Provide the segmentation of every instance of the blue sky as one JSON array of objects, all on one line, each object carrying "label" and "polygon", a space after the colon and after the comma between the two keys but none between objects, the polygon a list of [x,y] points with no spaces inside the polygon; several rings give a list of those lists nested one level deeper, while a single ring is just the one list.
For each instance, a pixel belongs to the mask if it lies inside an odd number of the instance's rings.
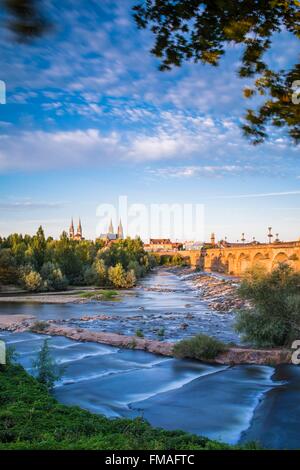
[{"label": "blue sky", "polygon": [[[206,239],[213,230],[219,239],[225,236],[235,241],[245,232],[247,239],[265,240],[268,225],[284,239],[299,239],[300,186],[299,148],[292,147],[283,134],[272,132],[270,140],[262,146],[253,147],[243,138],[239,126],[245,108],[251,104],[242,98],[242,89],[247,83],[236,76],[241,50],[235,47],[230,48],[220,66],[216,68],[186,63],[181,69],[163,73],[158,71],[158,61],[148,52],[153,41],[148,31],[138,31],[131,16],[131,7],[136,2],[127,0],[110,1],[48,0],[43,3],[55,26],[47,36],[27,46],[11,42],[10,33],[2,28],[0,36],[1,52],[1,77],[7,85],[7,105],[0,105],[0,235],[14,232],[33,233],[41,222],[47,234],[57,236],[68,227],[70,218],[81,216],[85,235],[95,238],[97,225],[96,208],[101,203],[117,203],[118,195],[127,195],[130,203],[196,203],[205,205],[204,231]],[[296,58],[297,47],[294,39],[287,34],[275,39],[275,46],[268,58],[274,68],[288,67]]]}]

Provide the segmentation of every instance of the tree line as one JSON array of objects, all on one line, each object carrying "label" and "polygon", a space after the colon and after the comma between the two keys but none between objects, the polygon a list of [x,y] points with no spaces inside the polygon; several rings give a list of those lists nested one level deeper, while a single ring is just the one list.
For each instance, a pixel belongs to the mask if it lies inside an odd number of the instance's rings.
[{"label": "tree line", "polygon": [[63,232],[57,241],[51,237],[46,238],[42,227],[39,227],[35,235],[12,234],[5,238],[0,238],[0,286],[12,284],[33,292],[40,291],[57,291],[66,289],[69,285],[108,286],[119,288],[129,288],[135,285],[137,279],[144,276],[156,263],[155,258],[145,252],[141,238],[118,240],[107,247],[103,240],[97,239],[93,241],[88,240],[76,241],[69,238],[66,232]]}]

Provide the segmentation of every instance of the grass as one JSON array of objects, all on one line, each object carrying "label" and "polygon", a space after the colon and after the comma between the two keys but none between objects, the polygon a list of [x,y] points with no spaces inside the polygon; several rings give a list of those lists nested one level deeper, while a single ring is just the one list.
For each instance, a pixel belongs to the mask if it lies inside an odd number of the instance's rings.
[{"label": "grass", "polygon": [[79,292],[80,297],[82,298],[94,300],[111,301],[118,301],[120,300],[118,292],[114,290],[110,290],[106,289],[108,290],[88,291]]},{"label": "grass", "polygon": [[142,338],[144,338],[144,334],[142,330],[141,329],[137,329],[135,332],[135,336]]},{"label": "grass", "polygon": [[209,360],[213,359],[220,354],[227,350],[227,346],[222,342],[216,339],[209,336],[203,334],[199,334],[191,338],[180,341],[174,346],[173,351],[175,357],[184,358],[188,358],[200,360]]},{"label": "grass", "polygon": [[[19,449],[43,449],[47,450],[58,449],[120,450],[171,450],[186,450],[229,449],[238,448],[181,431],[168,431],[151,427],[143,418],[129,419],[109,419],[103,416],[90,413],[77,407],[60,404],[50,395],[45,387],[32,377],[19,365],[10,364],[0,369],[0,450]],[[250,448],[256,448],[255,444]]]}]

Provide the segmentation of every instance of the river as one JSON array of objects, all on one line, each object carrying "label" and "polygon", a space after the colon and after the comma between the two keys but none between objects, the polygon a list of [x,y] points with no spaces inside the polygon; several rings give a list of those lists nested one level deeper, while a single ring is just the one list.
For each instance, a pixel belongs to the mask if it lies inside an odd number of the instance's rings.
[{"label": "river", "polygon": [[[127,417],[142,416],[152,424],[167,429],[180,429],[230,443],[257,441],[267,448],[300,448],[300,369],[295,366],[282,366],[275,368],[267,366],[214,366],[192,361],[172,359],[140,351],[127,350],[101,344],[76,342],[62,337],[52,337],[49,342],[53,356],[59,364],[65,366],[64,374],[55,387],[54,393],[58,400],[66,404],[74,404],[96,413],[102,413],[111,417],[123,416]],[[137,288],[125,294],[120,302],[92,302],[84,304],[46,304],[14,303],[0,304],[0,314],[34,314],[40,319],[62,319],[68,324],[132,335],[139,328],[147,337],[157,338],[157,330],[164,329],[165,340],[175,341],[201,331],[229,342],[238,340],[233,328],[233,315],[213,313],[203,301],[188,279],[179,278],[176,274],[161,270],[143,280]],[[1,332],[0,337],[16,348],[19,362],[32,374],[32,363],[44,340],[44,336],[31,333],[17,333]],[[112,318],[107,320],[81,321],[82,316],[101,315]]]}]

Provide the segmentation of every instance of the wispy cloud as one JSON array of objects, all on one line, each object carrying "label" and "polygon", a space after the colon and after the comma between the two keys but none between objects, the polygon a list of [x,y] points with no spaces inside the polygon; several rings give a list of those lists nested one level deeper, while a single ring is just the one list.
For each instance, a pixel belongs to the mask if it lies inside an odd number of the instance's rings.
[{"label": "wispy cloud", "polygon": [[253,198],[259,198],[270,197],[285,196],[296,195],[300,195],[300,190],[295,190],[293,191],[283,191],[279,192],[259,193],[247,194],[233,195],[215,196],[214,198],[228,199],[232,199]]},{"label": "wispy cloud", "polygon": [[30,211],[47,209],[59,209],[64,207],[66,203],[58,202],[43,202],[21,201],[14,201],[12,202],[1,202],[0,205],[0,211],[7,211],[11,212],[20,211]]}]

